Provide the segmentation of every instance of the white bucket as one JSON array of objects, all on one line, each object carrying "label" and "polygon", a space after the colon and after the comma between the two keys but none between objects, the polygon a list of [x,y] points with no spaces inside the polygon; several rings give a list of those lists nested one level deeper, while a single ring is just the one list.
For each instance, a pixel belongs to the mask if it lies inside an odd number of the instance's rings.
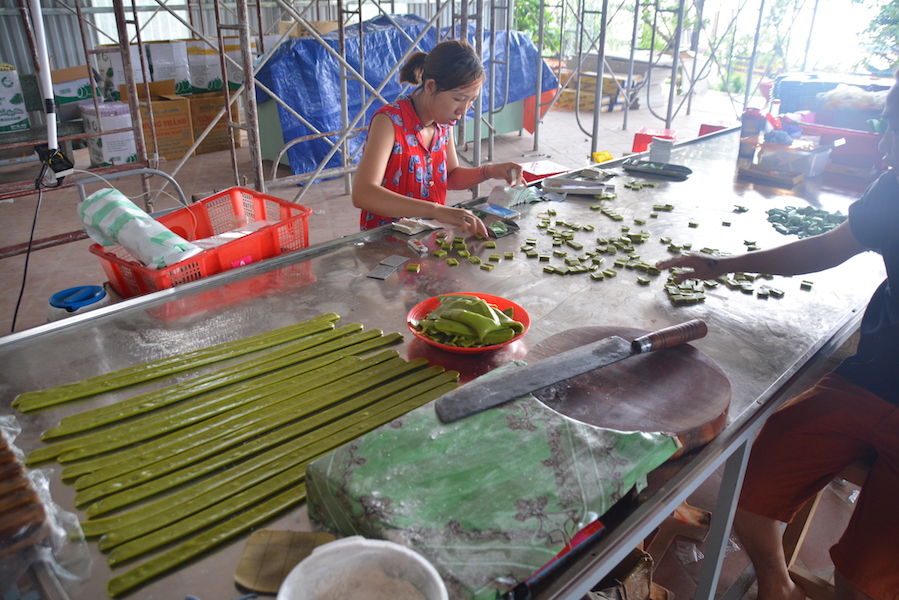
[{"label": "white bucket", "polygon": [[[316,600],[326,598],[380,598],[375,579],[383,579],[383,592],[390,590],[395,594],[396,586],[403,587],[406,582],[411,583],[425,600],[448,600],[448,593],[442,580],[434,567],[420,554],[402,545],[387,541],[366,539],[360,536],[352,536],[319,546],[290,572],[280,588],[276,600]],[[359,590],[359,595],[347,595],[346,590],[340,588],[352,583],[352,577],[371,572],[373,566],[387,577],[367,579],[367,587]]]}]

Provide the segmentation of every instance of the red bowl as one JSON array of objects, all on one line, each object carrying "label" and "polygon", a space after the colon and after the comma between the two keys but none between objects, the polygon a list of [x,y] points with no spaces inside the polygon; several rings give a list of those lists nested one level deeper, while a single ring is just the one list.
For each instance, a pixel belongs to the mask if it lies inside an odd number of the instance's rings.
[{"label": "red bowl", "polygon": [[440,296],[432,297],[421,302],[412,308],[407,315],[407,324],[411,332],[419,339],[433,346],[452,353],[481,353],[490,352],[515,342],[528,332],[530,321],[529,315],[521,306],[507,299],[495,295],[469,292],[450,293],[450,295],[465,295],[480,298],[502,310],[513,308],[513,318],[523,324],[523,331],[506,342],[487,346],[466,348],[446,345],[432,339],[416,329],[417,323],[440,305]]}]

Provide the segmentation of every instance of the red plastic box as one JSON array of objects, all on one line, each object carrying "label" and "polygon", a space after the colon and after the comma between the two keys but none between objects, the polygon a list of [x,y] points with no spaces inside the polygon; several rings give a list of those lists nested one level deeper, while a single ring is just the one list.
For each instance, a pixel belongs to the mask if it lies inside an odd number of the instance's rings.
[{"label": "red plastic box", "polygon": [[186,260],[159,270],[144,267],[120,246],[104,247],[94,243],[89,250],[97,255],[113,289],[124,299],[172,287],[292,251],[309,247],[308,218],[313,211],[307,207],[241,187],[232,187],[192,205],[159,217],[158,221],[188,241],[194,241],[233,231],[241,226],[264,221],[272,222],[251,233],[202,252]]},{"label": "red plastic box", "polygon": [[643,127],[635,134],[632,148],[632,152],[636,153],[646,151],[653,137],[668,139],[675,141],[677,140],[677,130]]}]

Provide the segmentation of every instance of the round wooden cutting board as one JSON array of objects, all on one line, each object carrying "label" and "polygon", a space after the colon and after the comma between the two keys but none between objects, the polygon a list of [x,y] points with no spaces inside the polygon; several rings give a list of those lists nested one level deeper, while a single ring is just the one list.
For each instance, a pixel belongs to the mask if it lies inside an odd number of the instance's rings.
[{"label": "round wooden cutting board", "polygon": [[[660,431],[675,434],[684,446],[679,455],[704,445],[718,434],[725,425],[731,397],[730,383],[723,371],[712,359],[689,344],[634,356],[537,391],[533,394],[549,407],[579,421],[606,428],[625,431]],[[582,345],[615,335],[629,341],[649,332],[641,329],[621,327],[584,327],[561,332],[541,342],[528,353],[525,361],[532,363]]]}]

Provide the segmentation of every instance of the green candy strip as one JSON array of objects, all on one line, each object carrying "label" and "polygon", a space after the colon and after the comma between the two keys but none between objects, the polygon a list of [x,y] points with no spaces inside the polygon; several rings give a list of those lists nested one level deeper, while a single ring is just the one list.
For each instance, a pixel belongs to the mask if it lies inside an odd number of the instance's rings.
[{"label": "green candy strip", "polygon": [[[165,409],[157,420],[142,419],[55,444],[56,455],[66,460],[84,458],[108,452],[188,426],[295,384],[287,380],[301,375],[310,376],[333,369],[340,369],[361,359],[354,356],[341,357],[341,353],[334,354],[279,370],[273,373],[198,396],[185,405],[178,405]],[[120,461],[121,452],[89,460],[82,460],[63,469],[61,478],[65,481]]]},{"label": "green candy strip", "polygon": [[[175,414],[166,413],[151,419],[142,419],[130,426],[139,433],[131,433],[108,440],[100,440],[90,447],[81,447],[59,455],[58,460],[63,463],[79,460],[104,453],[179,429],[178,435],[185,431],[185,427],[192,424],[201,429],[201,423],[211,423],[210,418],[222,417],[226,414],[236,415],[235,409],[299,385],[307,392],[350,373],[366,367],[353,366],[360,361],[355,355],[362,354],[393,343],[399,338],[399,333],[371,339],[337,351],[313,362],[319,363],[324,360],[338,358],[337,362],[317,370],[311,369],[312,362],[274,372],[264,381],[260,378],[248,382],[246,391],[226,395],[221,402],[215,402],[211,410],[202,411],[204,418],[189,419],[185,412],[189,411],[194,404],[178,407]],[[97,459],[97,463],[73,465],[74,469],[63,471],[63,479],[71,479],[75,473],[85,474],[95,470],[94,465],[107,466],[124,460],[123,452]],[[299,374],[306,374],[303,383],[297,383],[294,379]],[[155,440],[154,445],[161,444],[168,438]],[[268,404],[273,403],[274,399],[269,399]]]},{"label": "green candy strip", "polygon": [[[248,530],[266,521],[287,509],[305,500],[305,484],[290,489],[202,533],[197,536],[121,575],[113,577],[107,584],[107,591],[113,597],[117,597],[142,585],[154,578],[161,575],[218,546]],[[457,386],[453,383],[438,387],[423,395],[399,405],[378,415],[378,422],[367,425],[358,424],[348,435],[347,441],[354,439],[360,435],[394,419],[413,409],[439,397]]]},{"label": "green candy strip", "polygon": [[[241,477],[258,478],[272,470],[268,465],[284,457],[282,445],[304,434],[301,446],[318,443],[363,417],[357,412],[370,405],[369,412],[388,409],[407,398],[423,394],[436,387],[448,385],[456,381],[458,374],[454,372],[443,372],[443,367],[433,366],[412,373],[366,393],[322,411],[310,417],[189,467],[104,499],[92,505],[87,512],[89,516],[109,512],[171,489],[181,487],[195,479],[216,472],[213,476],[202,481],[204,488],[210,491]],[[116,530],[130,531],[138,522],[169,511],[172,506],[182,506],[196,493],[186,488],[181,491],[123,514],[83,522],[82,526],[85,536],[92,537]]]},{"label": "green candy strip", "polygon": [[224,543],[234,537],[268,520],[305,500],[306,494],[304,485],[301,489],[292,489],[282,493],[244,513],[188,541],[176,548],[149,561],[123,574],[111,578],[107,585],[107,591],[110,596],[115,598],[184,563]]},{"label": "green candy strip", "polygon": [[[397,363],[403,369],[418,368],[389,353],[385,353],[354,365],[354,371],[359,373],[360,383],[343,379],[302,394],[303,385],[278,395],[279,402],[241,419],[239,425],[229,422],[202,427],[198,434],[182,441],[182,432],[175,432],[164,446],[151,442],[154,450],[143,454],[139,448],[131,452],[132,458],[119,464],[79,478],[75,483],[75,488],[80,491],[75,497],[75,507],[81,507],[103,497],[165,474],[248,440],[265,431],[286,424],[319,408],[325,401],[330,403],[350,396],[397,375]],[[355,369],[362,365],[370,367],[361,371]]]},{"label": "green candy strip", "polygon": [[[221,400],[226,408],[231,408],[237,404],[228,405],[228,398],[239,394],[244,390],[254,390],[303,373],[308,373],[331,362],[367,352],[403,339],[398,333],[378,337],[375,332],[344,339],[356,343],[342,347],[316,358],[313,354],[293,355],[301,364],[292,367],[288,366],[270,373],[198,394],[188,403],[167,409],[165,415],[183,414],[181,425],[190,425],[193,410],[202,411],[201,406]],[[103,429],[97,432],[66,440],[31,451],[26,460],[26,465],[30,466],[58,458],[84,446],[104,440],[125,436],[121,441],[133,442],[140,441],[127,432],[135,428],[142,428],[146,422],[142,419],[136,422],[128,421],[124,424]],[[123,460],[118,454],[97,459],[99,467],[90,461],[66,467],[62,473],[63,480],[70,480],[99,468]],[[108,452],[122,445],[111,443]],[[69,454],[71,461],[79,455]],[[170,399],[176,391],[170,391]],[[153,400],[159,392],[153,392]],[[179,418],[172,417],[177,424]],[[285,358],[285,364],[292,362]],[[184,395],[185,400],[192,396]],[[159,434],[166,433],[160,429]],[[311,357],[308,361],[302,360]]]},{"label": "green candy strip", "polygon": [[370,338],[379,336],[381,332],[376,330],[361,332],[363,326],[356,324],[345,326],[332,331],[295,342],[255,359],[158,390],[144,394],[107,406],[100,407],[62,419],[60,425],[43,433],[41,437],[46,440],[84,432],[169,405],[199,393],[219,388],[282,368]]},{"label": "green candy strip", "polygon": [[140,383],[268,348],[333,328],[333,323],[340,318],[336,313],[329,313],[310,320],[240,340],[232,341],[122,369],[76,382],[21,394],[11,404],[26,413]]},{"label": "green candy strip", "polygon": [[[296,489],[297,484],[302,483],[305,477],[305,470],[310,461],[305,461],[297,465],[267,479],[260,483],[234,495],[229,498],[195,514],[190,518],[121,545],[111,552],[107,559],[109,566],[114,567],[186,536],[217,522],[226,517],[258,502],[260,499],[282,491],[288,488]],[[104,536],[101,540],[101,550],[103,547]]]}]

